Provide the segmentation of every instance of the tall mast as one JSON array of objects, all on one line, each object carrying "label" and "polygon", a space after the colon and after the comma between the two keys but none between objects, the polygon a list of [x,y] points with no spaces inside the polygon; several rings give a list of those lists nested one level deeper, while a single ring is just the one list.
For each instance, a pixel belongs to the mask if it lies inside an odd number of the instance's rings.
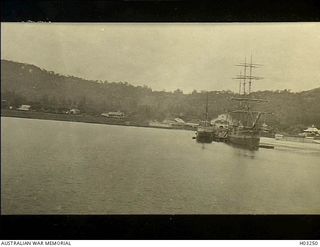
[{"label": "tall mast", "polygon": [[[234,79],[243,80],[243,95],[249,94],[251,93],[252,85],[253,80],[257,80],[264,79],[261,77],[257,77],[252,75],[253,71],[251,70],[254,68],[258,68],[262,66],[263,65],[252,63],[252,56],[251,54],[250,63],[247,63],[245,57],[245,61],[246,62],[235,65],[238,66],[243,67],[244,74],[242,76],[241,72],[236,78],[232,78]],[[246,89],[247,79],[248,81],[248,90]],[[249,75],[247,75],[247,68],[249,68]],[[239,88],[241,89],[241,84]],[[238,91],[241,92],[241,90]],[[240,92],[239,94],[241,94]]]},{"label": "tall mast", "polygon": [[[239,83],[239,96],[241,93],[241,83],[242,83],[240,78]],[[241,71],[240,71],[239,75],[241,78],[242,74]]]},{"label": "tall mast", "polygon": [[252,55],[251,53],[250,62],[250,67],[249,82],[249,95],[251,92],[251,86],[252,80],[251,82],[252,76]]},{"label": "tall mast", "polygon": [[[243,68],[243,76],[240,71],[240,73],[237,77],[232,79],[237,79],[240,81],[239,92],[239,97],[233,97],[232,100],[240,101],[239,102],[239,109],[242,109],[242,114],[238,115],[240,119],[246,127],[248,124],[254,118],[250,103],[256,102],[263,102],[264,100],[252,98],[250,94],[252,90],[252,81],[262,79],[262,77],[259,77],[253,76],[253,68],[258,68],[262,65],[258,64],[253,64],[252,61],[252,56],[251,54],[250,61],[251,62],[247,62],[246,57],[245,58],[244,63],[237,64],[236,66],[239,66]],[[241,89],[241,81],[243,85]],[[241,92],[242,90],[242,94],[241,96]],[[248,87],[245,86],[248,85]],[[240,113],[239,110],[238,113]]]},{"label": "tall mast", "polygon": [[208,118],[208,93],[207,91],[206,98],[206,115],[205,126],[207,126]]},{"label": "tall mast", "polygon": [[246,71],[246,67],[247,69],[246,62],[246,56],[245,58],[245,62],[244,65],[245,63],[244,69],[243,84],[243,93],[245,96],[246,92],[246,78],[247,80]]}]

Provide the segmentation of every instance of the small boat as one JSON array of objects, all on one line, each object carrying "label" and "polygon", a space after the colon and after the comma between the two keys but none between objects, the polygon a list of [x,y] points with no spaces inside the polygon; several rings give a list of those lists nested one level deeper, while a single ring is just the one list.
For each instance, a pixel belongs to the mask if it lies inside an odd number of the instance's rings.
[{"label": "small boat", "polygon": [[204,143],[211,143],[213,140],[213,130],[212,126],[210,126],[204,123],[203,125],[199,125],[196,132],[196,138],[197,142]]},{"label": "small boat", "polygon": [[196,138],[197,142],[202,143],[212,143],[213,139],[213,131],[214,131],[213,127],[208,120],[208,92],[207,94],[206,107],[205,120],[201,122],[197,128],[196,134]]}]

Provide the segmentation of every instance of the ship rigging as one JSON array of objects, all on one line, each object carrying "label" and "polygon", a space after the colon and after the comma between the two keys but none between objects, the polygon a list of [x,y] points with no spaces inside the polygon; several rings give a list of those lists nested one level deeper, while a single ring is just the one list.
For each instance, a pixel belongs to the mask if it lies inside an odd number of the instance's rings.
[{"label": "ship rigging", "polygon": [[253,69],[259,68],[263,65],[252,63],[252,55],[249,64],[245,59],[244,63],[237,64],[236,66],[242,67],[243,71],[238,76],[232,79],[239,80],[239,94],[237,97],[233,97],[232,100],[239,102],[237,109],[229,112],[233,117],[234,120],[232,126],[230,126],[228,137],[228,142],[231,144],[243,146],[255,149],[259,148],[260,138],[260,130],[258,126],[258,122],[262,114],[265,114],[265,112],[255,111],[252,110],[252,104],[255,103],[268,102],[263,99],[253,98],[251,93],[252,91],[252,83],[256,80],[264,79],[261,77],[253,76]]}]

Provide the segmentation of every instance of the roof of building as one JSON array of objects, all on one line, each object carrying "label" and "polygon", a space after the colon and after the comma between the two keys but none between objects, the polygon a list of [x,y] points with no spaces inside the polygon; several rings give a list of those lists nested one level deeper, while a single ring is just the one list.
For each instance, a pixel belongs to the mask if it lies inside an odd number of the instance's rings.
[{"label": "roof of building", "polygon": [[32,107],[29,105],[22,105],[17,109],[29,109]]},{"label": "roof of building", "polygon": [[115,112],[108,112],[108,114],[115,115],[124,115],[124,113],[119,111]]},{"label": "roof of building", "polygon": [[308,132],[318,132],[319,130],[315,127],[310,127],[305,130],[303,131]]},{"label": "roof of building", "polygon": [[174,120],[179,123],[185,123],[185,121],[180,118],[175,118]]}]

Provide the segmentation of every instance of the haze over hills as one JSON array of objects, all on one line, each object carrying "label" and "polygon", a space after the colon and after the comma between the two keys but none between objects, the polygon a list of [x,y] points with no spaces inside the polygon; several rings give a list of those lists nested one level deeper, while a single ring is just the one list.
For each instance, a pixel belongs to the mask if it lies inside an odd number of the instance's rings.
[{"label": "haze over hills", "polygon": [[194,89],[211,91],[222,90],[237,91],[237,82],[232,79],[240,73],[241,68],[236,65],[245,61],[249,62],[252,55],[252,62],[263,65],[253,71],[253,75],[265,78],[254,85],[254,90],[280,90],[289,89],[293,92],[312,89],[320,86],[320,75],[318,71],[320,64],[320,58],[318,54],[320,39],[320,23],[142,23],[3,23],[1,29],[2,59],[32,64],[44,69],[65,75],[71,75],[89,80],[127,81],[134,85],[146,85],[154,90],[162,90],[173,91],[178,88],[190,94]]},{"label": "haze over hills", "polygon": [[[98,115],[103,112],[120,110],[125,112],[130,118],[145,122],[154,119],[161,120],[172,117],[180,117],[186,120],[203,119],[206,97],[204,92],[199,92],[195,90],[191,93],[185,95],[179,88],[173,92],[155,91],[146,86],[134,86],[126,82],[91,81],[76,77],[57,74],[52,71],[47,71],[36,66],[32,65],[5,60],[1,60],[1,97],[14,106],[22,104],[30,104],[35,109],[58,112],[62,109],[79,108],[83,113]],[[289,132],[296,132],[304,127],[314,124],[320,127],[320,87],[311,90],[295,93],[286,90],[253,92],[255,97],[267,99],[269,102],[256,105],[256,109],[274,113],[263,120],[268,124]],[[209,115],[213,118],[229,109],[233,108],[235,103],[229,99],[236,94],[230,91],[210,91],[209,96]]]}]

